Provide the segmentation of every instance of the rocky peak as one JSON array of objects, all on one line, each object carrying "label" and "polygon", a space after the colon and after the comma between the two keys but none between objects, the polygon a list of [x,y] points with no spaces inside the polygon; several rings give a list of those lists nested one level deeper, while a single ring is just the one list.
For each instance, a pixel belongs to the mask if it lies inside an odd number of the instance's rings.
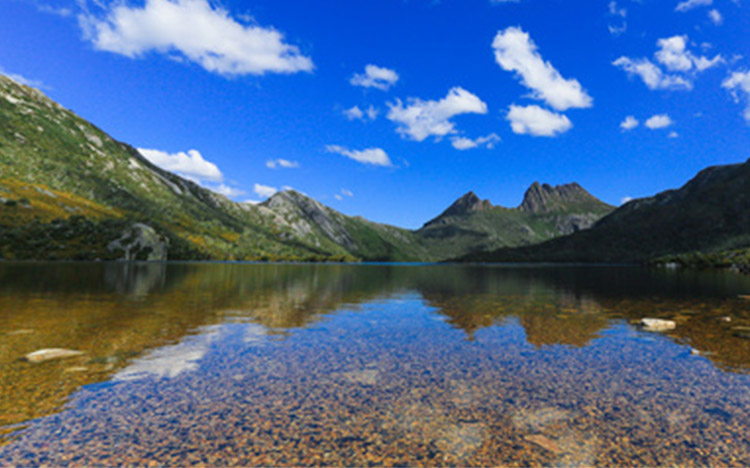
[{"label": "rocky peak", "polygon": [[487,200],[481,200],[472,190],[458,199],[447,209],[440,216],[449,216],[460,215],[472,212],[483,211],[492,208],[492,204]]},{"label": "rocky peak", "polygon": [[437,217],[432,220],[425,223],[424,227],[443,221],[450,217],[463,215],[475,212],[485,211],[493,207],[489,200],[481,200],[472,190],[458,199]]},{"label": "rocky peak", "polygon": [[576,182],[555,186],[534,182],[525,193],[523,201],[519,208],[523,211],[534,213],[541,213],[558,210],[563,210],[567,207],[574,204],[589,203],[602,203],[591,195]]}]

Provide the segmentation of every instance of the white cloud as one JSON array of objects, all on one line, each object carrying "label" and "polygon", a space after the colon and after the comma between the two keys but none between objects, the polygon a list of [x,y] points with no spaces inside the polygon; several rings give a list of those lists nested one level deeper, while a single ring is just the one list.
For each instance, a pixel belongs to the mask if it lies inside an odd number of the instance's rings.
[{"label": "white cloud", "polygon": [[680,12],[684,12],[703,6],[709,6],[713,4],[713,0],[686,0],[678,3],[678,4],[674,10]]},{"label": "white cloud", "polygon": [[666,114],[658,114],[660,115],[655,115],[646,120],[644,124],[649,129],[653,130],[666,128],[670,126],[674,123],[670,117]]},{"label": "white cloud", "polygon": [[341,189],[341,194],[348,197],[354,197],[354,195],[352,191],[345,189]]},{"label": "white cloud", "polygon": [[355,74],[350,80],[350,84],[367,88],[371,87],[385,91],[387,91],[391,86],[395,85],[399,78],[398,74],[394,70],[369,64],[365,68],[365,72],[361,74]]},{"label": "white cloud", "polygon": [[520,79],[522,84],[532,90],[534,98],[545,102],[556,110],[566,110],[570,108],[586,108],[592,106],[593,101],[576,79],[565,79],[560,74],[550,63],[542,58],[530,36],[518,27],[510,27],[497,33],[492,45],[495,52],[495,60],[505,71],[514,71]]},{"label": "white cloud", "polygon": [[347,118],[349,120],[356,120],[363,119],[364,115],[363,111],[357,106],[356,105],[351,108],[344,110],[343,113]]},{"label": "white cloud", "polygon": [[625,131],[629,131],[639,126],[639,122],[634,116],[630,115],[629,114],[620,124],[620,128]]},{"label": "white cloud", "polygon": [[31,79],[19,74],[10,73],[6,71],[0,66],[0,74],[2,74],[16,82],[16,83],[35,88],[42,89],[48,88],[40,81]]},{"label": "white cloud", "polygon": [[379,113],[377,109],[371,105],[367,109],[363,110],[356,105],[351,108],[344,110],[343,113],[349,121],[360,120],[364,121],[369,120],[371,121],[376,119]]},{"label": "white cloud", "polygon": [[397,132],[403,136],[418,141],[423,141],[430,136],[434,136],[438,139],[446,135],[456,133],[454,123],[449,120],[457,115],[470,113],[487,114],[487,105],[477,96],[459,87],[454,87],[448,93],[446,97],[438,101],[425,101],[415,98],[408,99],[406,107],[399,99],[394,103],[389,103],[388,119],[398,124]]},{"label": "white cloud", "polygon": [[702,71],[717,65],[723,61],[722,57],[718,55],[711,59],[701,56],[696,56],[691,52],[686,49],[688,37],[679,35],[668,38],[659,39],[657,42],[658,49],[655,54],[656,60],[671,71],[686,72],[691,70]]},{"label": "white cloud", "polygon": [[609,25],[608,24],[608,29],[611,34],[615,36],[621,35],[627,31],[627,23],[623,22],[621,26]]},{"label": "white cloud", "polygon": [[337,194],[335,194],[334,197],[336,200],[341,201],[343,200],[343,197],[341,195]]},{"label": "white cloud", "polygon": [[750,70],[746,71],[738,71],[734,72],[726,79],[722,83],[722,87],[730,91],[736,102],[740,102],[741,98],[747,101],[743,114],[744,119],[750,124]]},{"label": "white cloud", "polygon": [[627,22],[624,20],[627,16],[627,9],[623,7],[622,8],[617,5],[616,1],[612,0],[608,5],[609,12],[609,16],[620,18],[622,22],[619,26],[612,24],[608,25],[608,29],[611,34],[616,36],[625,33],[627,29]]},{"label": "white cloud", "polygon": [[266,167],[270,169],[283,168],[298,168],[300,167],[298,162],[279,158],[280,159],[270,160],[266,161]]},{"label": "white cloud", "polygon": [[511,105],[506,118],[511,123],[511,127],[514,133],[519,134],[528,134],[534,136],[538,136],[553,137],[565,132],[572,128],[572,124],[566,116],[547,110],[535,105],[525,106],[521,106]]},{"label": "white cloud", "polygon": [[484,145],[488,149],[493,149],[496,143],[498,143],[501,139],[496,133],[492,133],[486,136],[474,139],[463,137],[452,137],[451,142],[453,147],[458,150],[464,150],[473,149]]},{"label": "white cloud", "polygon": [[293,73],[312,70],[314,66],[310,58],[302,55],[298,47],[285,43],[283,35],[273,28],[242,24],[231,17],[227,11],[219,7],[213,7],[208,0],[146,0],[145,5],[131,7],[122,2],[116,2],[103,19],[88,14],[79,16],[79,20],[86,36],[97,49],[116,53],[132,58],[138,57],[152,51],[171,55],[176,53],[209,71],[225,75],[261,75],[265,73]]},{"label": "white cloud", "polygon": [[723,17],[720,12],[716,9],[713,9],[708,12],[708,16],[711,21],[717,26],[722,24],[723,22]]},{"label": "white cloud", "polygon": [[608,6],[609,10],[609,14],[613,16],[619,16],[623,18],[627,17],[627,9],[618,7],[616,1],[610,1],[609,5]]},{"label": "white cloud", "polygon": [[327,145],[326,151],[344,156],[364,164],[367,164],[383,166],[391,166],[392,164],[386,152],[379,148],[370,148],[362,150],[350,150],[344,147],[337,145]]},{"label": "white cloud", "polygon": [[693,79],[697,74],[725,62],[722,56],[718,55],[711,59],[704,56],[697,56],[687,49],[688,37],[678,35],[657,40],[657,49],[654,55],[656,62],[665,68],[667,73],[658,65],[645,58],[635,59],[623,56],[614,61],[614,65],[624,70],[629,76],[639,76],[650,90],[691,90],[693,86]]},{"label": "white cloud", "polygon": [[673,139],[675,139],[679,137],[679,134],[677,132],[673,131],[668,134],[668,138]]},{"label": "white cloud", "polygon": [[199,151],[192,149],[187,152],[169,153],[163,151],[152,149],[139,148],[138,151],[149,161],[162,169],[199,181],[222,182],[223,176],[219,169],[215,164],[204,159]]},{"label": "white cloud", "polygon": [[629,196],[626,196],[621,199],[621,205],[627,203],[632,200],[633,200],[633,198]]},{"label": "white cloud", "polygon": [[225,184],[220,184],[217,186],[210,187],[206,187],[215,192],[225,196],[228,198],[232,198],[240,196],[245,194],[245,191],[234,187],[229,186]]},{"label": "white cloud", "polygon": [[278,189],[274,187],[255,183],[254,186],[254,191],[258,196],[266,198],[273,196],[274,194],[278,192]]},{"label": "white cloud", "polygon": [[692,82],[680,76],[672,74],[665,74],[661,69],[646,58],[638,59],[632,59],[623,56],[613,62],[613,65],[621,68],[631,76],[639,76],[650,90],[656,90],[688,90],[692,89]]}]

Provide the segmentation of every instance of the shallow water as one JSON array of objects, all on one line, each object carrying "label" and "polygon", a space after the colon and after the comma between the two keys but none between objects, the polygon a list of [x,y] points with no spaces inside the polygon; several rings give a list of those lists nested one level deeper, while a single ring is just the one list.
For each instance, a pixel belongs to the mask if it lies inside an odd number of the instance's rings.
[{"label": "shallow water", "polygon": [[[0,264],[0,465],[296,465],[721,466],[750,466],[750,301],[738,296],[750,293],[750,278],[723,272],[702,273],[615,267],[410,266],[370,265],[103,264]],[[31,351],[55,347],[84,351],[81,356],[35,364],[19,359]],[[676,320],[677,328],[665,333],[647,333],[635,325],[643,316]]]}]

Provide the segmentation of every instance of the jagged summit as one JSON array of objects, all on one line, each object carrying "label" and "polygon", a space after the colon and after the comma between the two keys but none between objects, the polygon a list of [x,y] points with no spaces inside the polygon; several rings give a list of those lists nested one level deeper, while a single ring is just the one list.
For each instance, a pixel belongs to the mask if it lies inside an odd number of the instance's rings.
[{"label": "jagged summit", "polygon": [[552,211],[564,211],[569,207],[573,205],[591,204],[604,205],[601,201],[591,195],[576,182],[555,186],[534,182],[525,193],[523,201],[519,207],[520,210],[532,213],[544,213]]},{"label": "jagged summit", "polygon": [[437,217],[425,223],[425,227],[450,217],[465,215],[471,213],[483,211],[493,208],[493,206],[489,200],[482,200],[472,191],[470,191],[459,198]]},{"label": "jagged summit", "polygon": [[450,216],[485,210],[493,207],[489,200],[481,200],[472,190],[458,199],[447,209],[440,216]]}]

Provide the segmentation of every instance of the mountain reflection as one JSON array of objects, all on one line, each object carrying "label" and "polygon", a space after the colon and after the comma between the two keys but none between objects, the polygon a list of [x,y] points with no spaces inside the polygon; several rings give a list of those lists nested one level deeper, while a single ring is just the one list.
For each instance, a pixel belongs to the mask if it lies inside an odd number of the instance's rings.
[{"label": "mountain reflection", "polygon": [[[736,295],[750,292],[748,278],[726,273],[673,272],[632,268],[533,267],[334,265],[174,264],[0,264],[0,381],[4,382],[0,403],[0,427],[38,417],[58,409],[70,393],[82,385],[111,379],[126,380],[146,375],[171,377],[194,367],[212,341],[215,325],[238,321],[254,328],[248,340],[260,340],[267,335],[282,335],[324,320],[341,309],[356,310],[360,305],[415,292],[451,325],[471,339],[482,329],[515,320],[525,329],[527,342],[537,347],[556,345],[585,347],[615,321],[634,322],[645,316],[666,317],[678,321],[678,327],[667,336],[699,350],[719,368],[739,372],[750,370],[750,341],[735,331],[750,325],[749,303]],[[32,365],[18,359],[31,351],[52,346],[86,351],[83,357]]]}]

